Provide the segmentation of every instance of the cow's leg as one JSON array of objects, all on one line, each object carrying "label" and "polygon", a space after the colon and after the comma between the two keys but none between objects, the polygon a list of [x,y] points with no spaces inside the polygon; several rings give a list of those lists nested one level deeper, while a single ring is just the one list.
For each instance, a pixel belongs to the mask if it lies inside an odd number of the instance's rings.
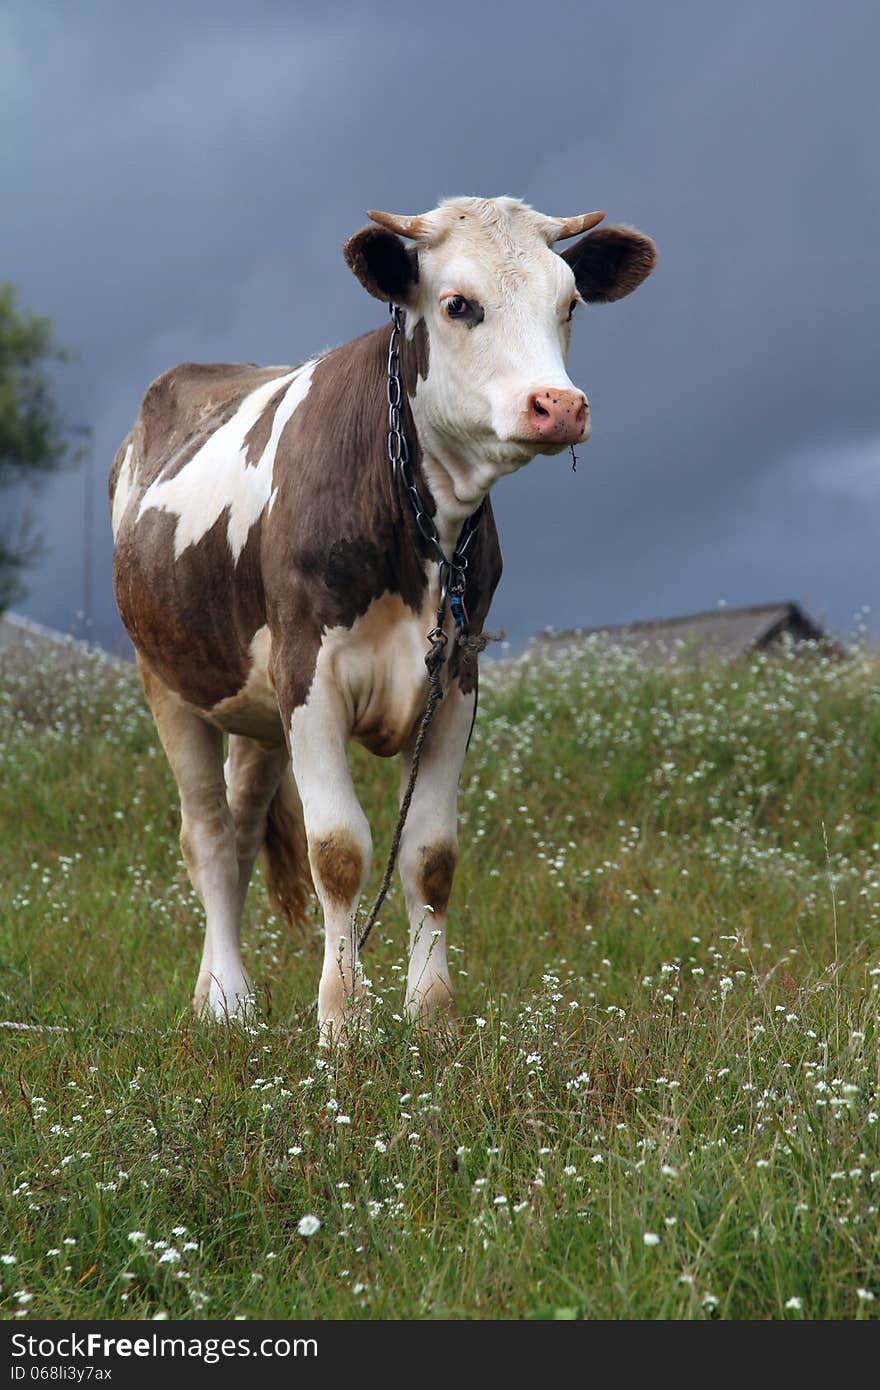
[{"label": "cow's leg", "polygon": [[[418,777],[401,842],[399,865],[410,926],[410,955],[406,1001],[408,1016],[425,1021],[435,1012],[451,1012],[454,1003],[446,956],[446,915],[457,857],[456,817],[458,784],[474,712],[474,694],[463,695],[457,683],[452,683],[441,701],[423,746]],[[402,758],[401,795],[408,784],[411,766],[411,750]]]},{"label": "cow's leg", "polygon": [[163,746],[177,782],[181,807],[181,846],[192,883],[206,911],[206,933],[201,965],[193,1001],[194,1010],[222,1019],[246,1013],[252,989],[241,960],[239,937],[241,905],[235,830],[227,799],[224,777],[222,734],[188,707],[141,661],[144,686]]},{"label": "cow's leg", "polygon": [[242,912],[256,857],[265,842],[268,810],[282,777],[287,760],[287,747],[267,748],[250,738],[232,735],[229,740],[229,754],[224,768],[228,802],[234,825],[238,868],[239,916]]},{"label": "cow's leg", "polygon": [[356,796],[347,760],[347,741],[350,719],[343,700],[331,682],[316,677],[306,703],[295,710],[289,721],[293,772],[301,799],[313,882],[323,909],[325,925],[325,951],[318,998],[318,1016],[322,1038],[342,1040],[347,1020],[364,1007],[362,975],[357,956],[357,929],[354,919],[362,887],[369,872],[372,849],[369,825]]}]

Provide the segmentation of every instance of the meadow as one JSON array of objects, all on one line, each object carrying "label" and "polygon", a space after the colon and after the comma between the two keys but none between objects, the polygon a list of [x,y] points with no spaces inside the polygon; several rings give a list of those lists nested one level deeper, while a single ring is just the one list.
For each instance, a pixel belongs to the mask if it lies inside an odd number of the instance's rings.
[{"label": "meadow", "polygon": [[[244,956],[261,992],[262,1020],[251,1028],[207,1026],[188,1011],[201,947],[201,912],[179,859],[176,795],[134,672],[100,659],[0,654],[0,1021],[0,1057],[0,1316],[7,1318],[863,1319],[880,1311],[880,679],[866,655],[838,660],[813,649],[705,670],[646,670],[633,656],[588,647],[547,667],[526,660],[484,673],[480,713],[461,788],[460,861],[450,913],[451,960],[459,1013],[452,1031],[426,1036],[402,1019],[406,934],[396,886],[364,958],[374,997],[371,1028],[346,1052],[318,1048],[314,1004],[322,954],[318,916],[297,936],[271,916],[258,875],[248,905]],[[353,750],[355,773],[374,831],[376,884],[395,820],[396,767]]]}]

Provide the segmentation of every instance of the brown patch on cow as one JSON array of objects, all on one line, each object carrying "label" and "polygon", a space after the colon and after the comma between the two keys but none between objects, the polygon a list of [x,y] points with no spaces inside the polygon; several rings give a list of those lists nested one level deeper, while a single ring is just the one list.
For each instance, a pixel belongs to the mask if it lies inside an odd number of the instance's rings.
[{"label": "brown patch on cow", "polygon": [[[483,518],[469,554],[469,562],[466,574],[465,604],[468,615],[468,632],[472,637],[482,633],[494,593],[500,580],[503,567],[500,545],[491,502],[487,502]],[[478,663],[476,653],[470,648],[455,644],[449,659],[450,677],[458,680],[462,693],[468,694],[476,690],[478,685]]]},{"label": "brown patch on cow", "polygon": [[270,438],[277,409],[289,389],[290,383],[286,381],[271,398],[260,416],[244,439],[246,466],[254,466],[258,464]]},{"label": "brown patch on cow", "polygon": [[373,601],[360,619],[358,630],[358,640],[376,650],[385,644],[398,624],[406,619],[410,611],[400,595],[388,592]]},{"label": "brown patch on cow", "polygon": [[454,845],[441,843],[422,849],[422,860],[419,870],[419,883],[422,896],[421,901],[432,908],[437,914],[445,914],[447,908],[457,861],[457,851]]},{"label": "brown patch on cow", "polygon": [[415,324],[411,337],[407,338],[404,333],[404,346],[401,364],[401,372],[406,393],[411,398],[415,395],[419,380],[426,380],[429,372],[430,358],[430,335],[425,319],[421,316]]},{"label": "brown patch on cow", "polygon": [[352,903],[360,889],[364,867],[363,855],[360,846],[348,832],[339,829],[324,839],[309,842],[310,858],[316,883],[331,900],[337,904],[346,907]]},{"label": "brown patch on cow", "polygon": [[264,845],[264,868],[269,905],[275,913],[284,917],[290,925],[306,926],[309,894],[312,885],[302,807],[289,765],[284,771],[277,790],[268,807]]},{"label": "brown patch on cow", "polygon": [[167,685],[190,703],[207,710],[240,692],[250,672],[250,645],[254,635],[266,622],[260,559],[260,521],[255,524],[236,565],[227,542],[228,517],[224,511],[209,532],[173,560],[176,515],[155,510],[147,512],[137,523],[121,528],[114,551],[113,578],[119,613],[132,641]]},{"label": "brown patch on cow", "polygon": [[562,257],[570,266],[575,275],[578,290],[584,301],[598,303],[614,302],[626,296],[636,289],[653,270],[657,259],[656,247],[649,238],[631,229],[622,227],[607,227],[587,234],[561,253]]}]

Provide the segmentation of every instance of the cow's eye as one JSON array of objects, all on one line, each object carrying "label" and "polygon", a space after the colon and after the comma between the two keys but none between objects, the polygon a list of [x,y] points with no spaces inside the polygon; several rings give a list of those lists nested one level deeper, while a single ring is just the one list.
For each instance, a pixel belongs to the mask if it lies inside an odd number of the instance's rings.
[{"label": "cow's eye", "polygon": [[577,307],[578,301],[577,299],[572,299],[569,308],[567,319],[571,321],[575,308]]},{"label": "cow's eye", "polygon": [[467,299],[460,295],[456,294],[451,296],[444,300],[444,305],[447,315],[451,318],[462,318],[467,317],[471,307]]}]

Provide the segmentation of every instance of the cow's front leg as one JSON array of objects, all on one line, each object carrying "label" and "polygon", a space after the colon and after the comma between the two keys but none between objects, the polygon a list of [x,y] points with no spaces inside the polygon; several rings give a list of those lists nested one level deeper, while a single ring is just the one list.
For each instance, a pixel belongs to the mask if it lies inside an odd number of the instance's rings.
[{"label": "cow's front leg", "polygon": [[306,704],[296,709],[290,719],[291,753],[293,770],[302,803],[313,881],[322,905],[325,924],[325,951],[318,998],[318,1016],[322,1037],[339,1041],[355,1012],[360,1017],[365,1006],[362,972],[358,963],[356,913],[361,890],[369,872],[371,857],[370,829],[355,792],[347,760],[349,714],[335,686],[315,679]]},{"label": "cow's front leg", "polygon": [[[446,956],[446,914],[457,858],[457,789],[473,717],[475,694],[462,695],[457,682],[451,684],[439,705],[422,749],[419,773],[401,843],[399,865],[410,925],[410,955],[406,1002],[410,1018],[427,1021],[435,1012],[451,1013],[454,1003]],[[405,792],[411,769],[411,748],[402,759],[401,796]]]}]

